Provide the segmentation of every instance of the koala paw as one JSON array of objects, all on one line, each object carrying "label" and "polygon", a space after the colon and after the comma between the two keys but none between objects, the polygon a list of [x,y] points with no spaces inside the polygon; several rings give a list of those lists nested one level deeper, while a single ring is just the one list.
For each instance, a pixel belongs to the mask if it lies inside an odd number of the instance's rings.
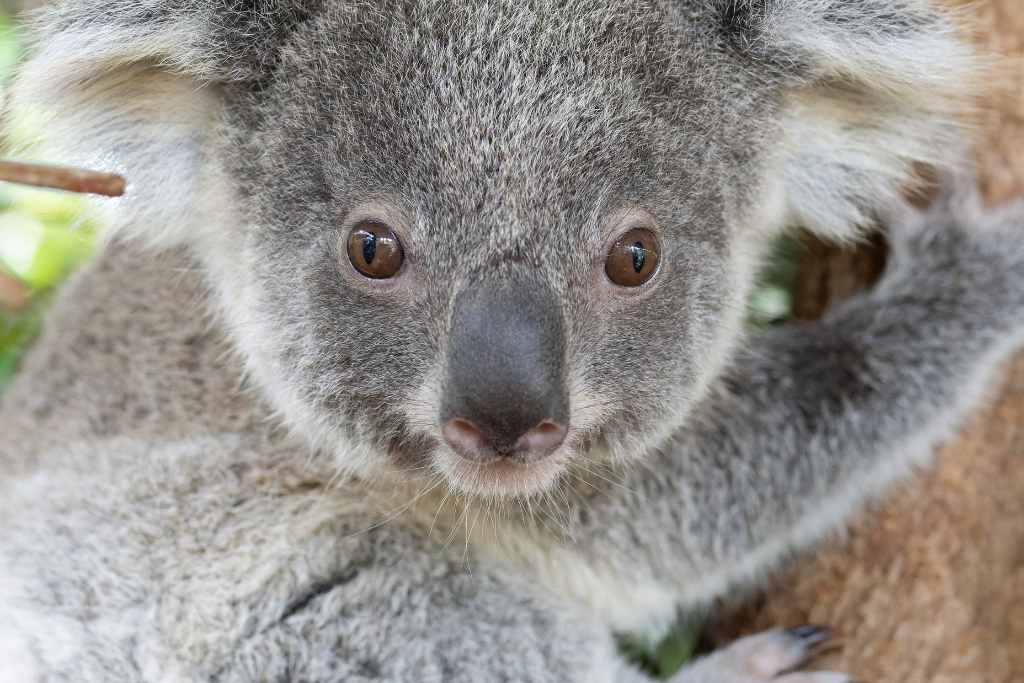
[{"label": "koala paw", "polygon": [[835,640],[836,634],[829,629],[817,626],[803,626],[789,631],[772,630],[744,638],[693,662],[670,680],[674,683],[853,683],[848,676],[835,672],[792,672],[797,668],[809,661],[823,646]]}]

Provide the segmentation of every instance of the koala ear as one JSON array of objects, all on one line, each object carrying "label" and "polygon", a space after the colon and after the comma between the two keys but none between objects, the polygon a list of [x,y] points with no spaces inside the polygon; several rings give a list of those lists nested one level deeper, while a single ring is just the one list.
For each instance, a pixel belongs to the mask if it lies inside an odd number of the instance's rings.
[{"label": "koala ear", "polygon": [[194,241],[203,230],[213,231],[230,185],[218,166],[217,151],[226,92],[251,87],[272,74],[280,47],[297,25],[308,19],[315,8],[312,0],[116,0],[112,2],[73,0],[56,4],[40,16],[31,28],[29,56],[18,72],[8,103],[8,123],[14,140],[25,143],[34,157],[120,173],[130,181],[125,198],[107,202],[112,232],[136,233],[158,244],[169,245]]},{"label": "koala ear", "polygon": [[260,80],[273,70],[278,50],[296,27],[315,16],[321,0],[115,0],[104,2],[93,0],[71,0],[54,4],[35,23],[33,61],[40,66],[60,63],[71,78],[94,69],[95,62],[135,62],[148,59],[176,73],[188,74],[202,80],[243,82]]},{"label": "koala ear", "polygon": [[918,163],[946,166],[962,161],[965,150],[959,124],[969,109],[981,71],[974,51],[959,39],[948,19],[922,0],[725,0],[723,17],[744,37],[746,49],[760,51],[789,75],[785,120],[784,176],[789,221],[831,239],[849,240],[874,221],[874,207],[896,195]]}]

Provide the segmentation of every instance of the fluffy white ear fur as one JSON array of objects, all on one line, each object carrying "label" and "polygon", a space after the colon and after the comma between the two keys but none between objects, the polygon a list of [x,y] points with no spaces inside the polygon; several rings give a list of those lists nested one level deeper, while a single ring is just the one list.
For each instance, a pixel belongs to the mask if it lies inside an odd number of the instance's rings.
[{"label": "fluffy white ear fur", "polygon": [[915,162],[943,166],[960,163],[966,150],[960,131],[965,112],[969,111],[981,71],[975,52],[957,36],[947,17],[940,16],[930,5],[915,0],[893,3],[914,9],[912,24],[900,25],[894,18],[895,8],[876,0],[795,0],[774,16],[770,24],[773,49],[806,67],[805,76],[792,87],[784,126],[785,184],[787,188],[788,221],[834,241],[848,241],[874,222],[873,208],[892,198],[909,181]]},{"label": "fluffy white ear fur", "polygon": [[11,90],[9,120],[17,138],[29,140],[28,151],[37,158],[122,174],[130,183],[124,198],[100,201],[108,216],[108,234],[128,233],[142,237],[159,246],[170,246],[200,239],[204,232],[216,230],[218,213],[224,210],[224,180],[216,154],[222,106],[221,87],[200,77],[175,75],[182,72],[203,74],[203,64],[167,56],[188,54],[178,36],[152,33],[119,33],[109,29],[65,29],[48,37],[22,69]]}]

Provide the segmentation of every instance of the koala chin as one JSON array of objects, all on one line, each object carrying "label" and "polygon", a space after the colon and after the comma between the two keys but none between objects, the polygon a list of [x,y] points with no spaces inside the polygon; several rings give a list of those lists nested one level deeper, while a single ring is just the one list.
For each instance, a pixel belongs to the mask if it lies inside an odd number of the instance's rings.
[{"label": "koala chin", "polygon": [[[999,363],[1024,342],[1024,205],[982,209],[955,122],[971,101],[981,62],[924,0],[597,0],[586,2],[275,0],[58,0],[37,17],[31,49],[11,88],[11,117],[42,133],[34,151],[68,164],[119,172],[131,181],[125,197],[102,204],[109,225],[98,260],[69,283],[0,411],[0,681],[648,681],[617,652],[615,633],[661,634],[679,614],[751,585],[914,469],[981,399]],[[881,283],[810,325],[745,334],[744,306],[775,239],[794,226],[847,243],[880,220],[887,228],[893,256]],[[809,627],[749,637],[682,668],[675,683],[839,683],[842,673],[792,674],[830,634]],[[920,163],[938,168],[942,190],[927,212],[908,207],[899,193]]]}]

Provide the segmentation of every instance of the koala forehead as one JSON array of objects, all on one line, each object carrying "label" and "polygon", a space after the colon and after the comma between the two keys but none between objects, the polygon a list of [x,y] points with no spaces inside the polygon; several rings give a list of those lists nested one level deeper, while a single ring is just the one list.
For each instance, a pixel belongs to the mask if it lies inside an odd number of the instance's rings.
[{"label": "koala forehead", "polygon": [[[429,227],[476,242],[501,236],[512,242],[540,229],[557,240],[556,228],[596,226],[595,218],[641,200],[661,211],[682,211],[687,202],[715,200],[742,187],[751,172],[739,173],[740,162],[751,165],[771,118],[775,96],[766,71],[755,78],[725,42],[709,51],[706,25],[701,36],[679,17],[652,3],[454,3],[432,0],[390,9],[332,4],[297,30],[283,49],[273,79],[253,96],[262,115],[250,124],[261,161],[259,182],[286,185],[276,196],[353,205],[368,197],[399,199]],[[685,223],[685,216],[674,215],[671,224]]]}]

